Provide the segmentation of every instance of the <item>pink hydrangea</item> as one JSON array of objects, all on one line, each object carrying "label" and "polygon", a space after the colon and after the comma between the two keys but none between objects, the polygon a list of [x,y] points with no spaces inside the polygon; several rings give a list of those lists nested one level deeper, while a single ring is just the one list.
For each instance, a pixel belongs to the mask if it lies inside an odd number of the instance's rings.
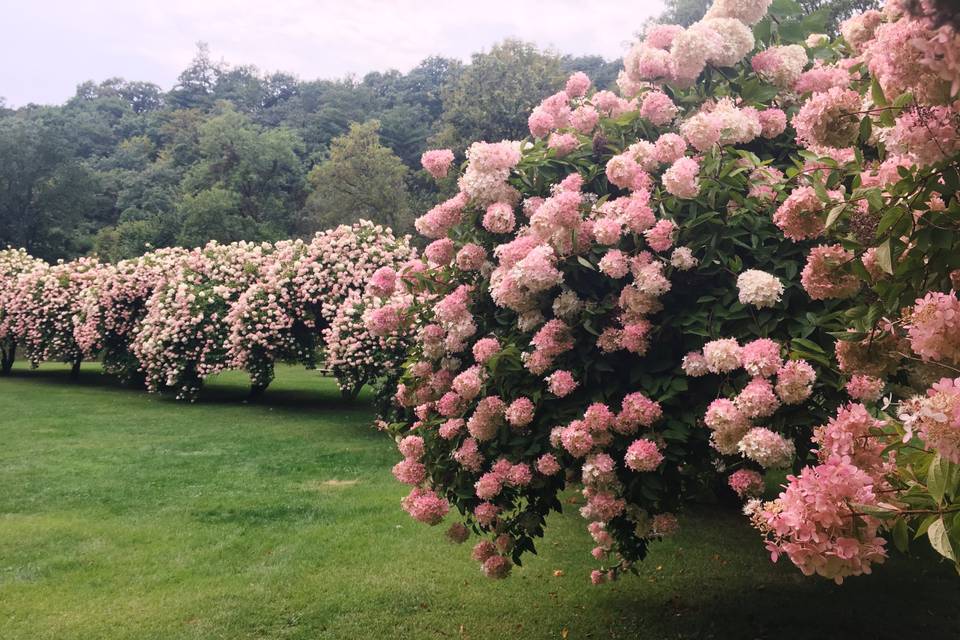
[{"label": "pink hydrangea", "polygon": [[651,228],[644,232],[644,236],[649,247],[655,251],[661,252],[669,250],[674,244],[678,227],[674,221],[667,219],[661,219]]},{"label": "pink hydrangea", "polygon": [[568,79],[565,86],[565,93],[572,98],[577,98],[585,96],[591,85],[591,81],[587,74],[578,71],[571,75]]},{"label": "pink hydrangea", "polygon": [[752,58],[751,63],[753,70],[764,78],[782,88],[787,88],[793,85],[800,76],[808,60],[807,53],[803,46],[796,45],[770,47],[758,53]]},{"label": "pink hydrangea", "polygon": [[502,489],[502,483],[500,478],[496,473],[489,472],[482,475],[475,484],[476,496],[482,500],[489,500],[499,495]]},{"label": "pink hydrangea", "polygon": [[560,471],[561,467],[555,456],[549,453],[543,455],[537,459],[536,466],[538,472],[546,476],[551,476]]},{"label": "pink hydrangea", "polygon": [[480,525],[488,527],[494,525],[498,517],[501,510],[498,506],[490,502],[481,502],[474,510],[474,517]]},{"label": "pink hydrangea", "polygon": [[589,431],[582,423],[575,421],[560,431],[560,441],[563,447],[573,456],[578,458],[586,456],[592,449],[594,445],[594,441]]},{"label": "pink hydrangea", "polygon": [[402,506],[413,519],[432,526],[440,523],[449,511],[449,503],[431,490],[423,489],[418,487],[413,489],[409,495],[402,500]]},{"label": "pink hydrangea", "polygon": [[573,110],[570,119],[571,126],[578,132],[584,135],[588,135],[593,132],[599,122],[600,115],[594,107],[590,105],[582,105]]},{"label": "pink hydrangea", "polygon": [[765,488],[763,476],[756,471],[747,469],[740,469],[731,474],[728,479],[728,484],[736,493],[742,499],[756,497],[762,494]]},{"label": "pink hydrangea", "polygon": [[507,557],[500,555],[492,555],[483,562],[482,571],[485,576],[492,579],[505,579],[509,574],[513,565],[512,561]]},{"label": "pink hydrangea", "polygon": [[440,436],[445,439],[451,439],[461,432],[465,426],[465,421],[462,419],[456,418],[458,419],[450,419],[445,421],[440,427],[438,431]]},{"label": "pink hydrangea", "polygon": [[622,251],[615,249],[610,249],[600,260],[598,266],[601,272],[613,278],[617,279],[622,278],[630,272],[630,266],[628,258]]},{"label": "pink hydrangea", "polygon": [[794,84],[793,89],[796,93],[818,93],[828,91],[832,88],[837,87],[843,89],[848,88],[850,83],[850,75],[848,71],[838,66],[824,66],[820,60],[816,60],[812,69],[803,72]]},{"label": "pink hydrangea", "polygon": [[797,133],[797,142],[806,148],[819,147],[844,148],[852,144],[858,135],[862,108],[860,95],[856,91],[834,87],[825,92],[815,94],[802,105],[799,111],[793,118],[792,123]]},{"label": "pink hydrangea", "polygon": [[770,537],[767,547],[774,562],[783,553],[806,575],[818,574],[841,583],[845,577],[870,572],[872,563],[882,563],[886,556],[884,539],[877,535],[880,523],[879,519],[863,514],[853,517],[851,504],[876,505],[877,497],[873,490],[874,479],[842,457],[835,456],[815,467],[805,467],[799,476],[788,476],[788,484],[777,500],[762,509],[755,515],[755,524]]},{"label": "pink hydrangea", "polygon": [[468,401],[473,399],[479,394],[483,384],[483,372],[477,367],[470,367],[459,374],[452,380],[452,389],[460,396]]},{"label": "pink hydrangea", "polygon": [[709,366],[703,354],[698,352],[690,352],[683,357],[682,362],[682,368],[685,374],[691,377],[699,377],[705,375],[709,372]]},{"label": "pink hydrangea", "polygon": [[423,482],[426,476],[426,468],[422,463],[410,458],[406,458],[395,465],[392,470],[394,477],[400,482],[416,486]]},{"label": "pink hydrangea", "polygon": [[660,163],[667,164],[672,164],[683,156],[687,148],[687,144],[683,137],[675,133],[664,133],[658,137],[654,145],[653,157]]},{"label": "pink hydrangea", "polygon": [[622,513],[626,505],[624,500],[607,491],[599,491],[589,488],[585,488],[583,492],[587,499],[586,505],[580,509],[581,516],[589,520],[603,522],[608,522]]},{"label": "pink hydrangea", "polygon": [[678,109],[669,96],[662,92],[657,90],[646,93],[643,97],[640,112],[641,116],[657,126],[669,124],[677,115]]},{"label": "pink hydrangea", "polygon": [[945,361],[960,364],[960,300],[955,293],[946,294],[932,291],[917,301],[906,317],[907,333],[911,349],[924,360]]},{"label": "pink hydrangea", "polygon": [[876,377],[864,375],[855,375],[849,380],[845,386],[847,393],[852,399],[868,402],[874,402],[880,398],[883,392],[885,382],[881,379]]},{"label": "pink hydrangea", "polygon": [[787,122],[786,115],[782,110],[775,108],[769,108],[757,112],[761,127],[761,135],[765,138],[771,139],[777,137],[785,131]]},{"label": "pink hydrangea", "polygon": [[819,447],[818,456],[822,461],[838,455],[850,461],[859,468],[874,477],[878,483],[883,482],[883,477],[890,469],[884,458],[885,443],[874,435],[884,427],[884,422],[873,418],[863,404],[852,403],[839,408],[836,415],[829,420],[827,424],[816,428],[812,439]]},{"label": "pink hydrangea", "polygon": [[642,472],[647,472],[654,471],[663,461],[664,457],[655,443],[651,440],[641,438],[633,442],[628,448],[625,455],[624,460],[627,467],[635,471]]},{"label": "pink hydrangea", "polygon": [[918,396],[901,405],[901,417],[909,429],[915,430],[926,446],[938,453],[945,459],[955,464],[960,464],[960,379],[943,378],[929,389],[925,397]]},{"label": "pink hydrangea", "polygon": [[751,341],[743,346],[740,353],[742,366],[751,376],[770,377],[777,373],[783,363],[780,345],[775,341],[765,338],[761,338]]},{"label": "pink hydrangea", "polygon": [[418,461],[423,457],[425,449],[423,438],[419,436],[409,435],[400,440],[398,444],[398,449],[405,458],[411,459]]},{"label": "pink hydrangea", "polygon": [[470,434],[480,442],[492,439],[496,434],[498,428],[502,422],[506,404],[497,396],[488,396],[479,401],[474,412],[467,422],[467,428]]},{"label": "pink hydrangea", "polygon": [[706,361],[708,370],[713,373],[723,373],[733,371],[741,366],[741,347],[734,338],[727,338],[725,339],[719,339],[708,342],[703,349],[703,355]]},{"label": "pink hydrangea", "polygon": [[396,288],[397,274],[393,268],[385,266],[378,269],[374,272],[368,285],[368,289],[375,295],[384,297],[388,297],[393,294]]},{"label": "pink hydrangea", "polygon": [[505,415],[507,422],[512,426],[518,428],[524,428],[532,422],[534,415],[534,404],[529,398],[521,397],[510,403],[506,410]]},{"label": "pink hydrangea", "polygon": [[854,275],[846,270],[846,266],[853,261],[855,257],[853,252],[845,249],[839,244],[832,245],[821,245],[813,248],[808,256],[807,262],[801,274],[801,284],[812,299],[818,300],[836,298],[845,298],[853,295],[860,289],[860,280]]},{"label": "pink hydrangea", "polygon": [[479,449],[477,440],[471,437],[465,439],[461,445],[453,454],[453,458],[457,462],[465,469],[476,472],[479,471],[483,462],[483,456]]},{"label": "pink hydrangea", "polygon": [[780,402],[770,382],[764,378],[757,377],[752,379],[736,397],[734,403],[743,415],[749,418],[762,418],[771,416],[780,406]]},{"label": "pink hydrangea", "polygon": [[424,250],[424,256],[432,263],[442,266],[450,264],[454,257],[456,248],[452,240],[448,238],[443,238],[431,242]]},{"label": "pink hydrangea", "polygon": [[454,159],[454,153],[449,149],[439,149],[437,150],[429,150],[423,153],[421,157],[421,164],[435,179],[439,180],[446,176]]},{"label": "pink hydrangea", "polygon": [[474,560],[481,563],[496,555],[496,548],[493,542],[486,540],[481,540],[476,544],[472,550],[471,555]]},{"label": "pink hydrangea", "polygon": [[458,251],[455,257],[455,263],[457,267],[465,271],[479,271],[482,267],[486,259],[486,250],[480,245],[473,243],[467,243]]},{"label": "pink hydrangea", "polygon": [[[806,186],[801,186],[794,189],[773,215],[773,221],[784,233],[785,237],[794,241],[812,239],[821,236],[824,231],[824,221],[821,217],[825,212],[826,205],[821,201],[812,187]],[[836,192],[835,197],[841,199],[840,194]]]},{"label": "pink hydrangea", "polygon": [[578,383],[569,371],[559,370],[546,377],[549,392],[558,397],[564,397],[570,394],[578,385]]},{"label": "pink hydrangea", "polygon": [[650,427],[663,416],[662,406],[657,402],[652,400],[640,392],[633,392],[625,396],[621,404],[621,411],[617,416],[614,424],[617,431],[621,433],[633,433],[638,427]]},{"label": "pink hydrangea", "polygon": [[795,447],[793,443],[774,431],[763,427],[754,427],[745,434],[738,444],[738,449],[741,454],[765,468],[786,468],[792,463],[795,453]]},{"label": "pink hydrangea", "polygon": [[682,26],[673,24],[654,24],[647,30],[644,41],[647,45],[658,49],[669,50],[675,37],[685,29]]},{"label": "pink hydrangea", "polygon": [[496,337],[487,337],[479,340],[473,346],[472,351],[475,361],[479,364],[484,364],[495,355],[500,352],[500,344]]},{"label": "pink hydrangea", "polygon": [[786,404],[799,404],[811,396],[816,376],[815,369],[803,359],[787,361],[777,372],[777,378],[775,390],[779,398]]},{"label": "pink hydrangea", "polygon": [[483,227],[492,233],[499,234],[504,234],[512,231],[516,223],[512,205],[502,202],[498,202],[492,204],[487,208],[482,221]]},{"label": "pink hydrangea", "polygon": [[578,138],[573,133],[551,133],[548,139],[548,148],[553,149],[558,157],[562,157],[567,155],[577,148],[579,144]]},{"label": "pink hydrangea", "polygon": [[692,158],[684,157],[678,159],[664,172],[662,177],[664,188],[671,194],[677,197],[686,199],[695,198],[699,193],[700,187],[698,177],[700,167],[698,162]]}]

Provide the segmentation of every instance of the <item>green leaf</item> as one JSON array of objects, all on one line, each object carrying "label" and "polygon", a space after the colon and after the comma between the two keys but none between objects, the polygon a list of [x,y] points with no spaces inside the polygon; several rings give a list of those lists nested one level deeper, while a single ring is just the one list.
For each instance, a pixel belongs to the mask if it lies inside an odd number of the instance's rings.
[{"label": "green leaf", "polygon": [[844,202],[833,207],[828,214],[825,224],[825,229],[830,229],[840,216],[844,210],[846,205]]},{"label": "green leaf", "polygon": [[913,101],[913,94],[910,92],[905,92],[899,96],[894,100],[893,107],[896,109],[901,109]]},{"label": "green leaf", "polygon": [[946,488],[950,468],[948,462],[944,461],[940,454],[936,454],[933,458],[928,469],[926,481],[928,490],[936,503],[940,504],[942,502]]},{"label": "green leaf", "polygon": [[937,516],[932,515],[925,518],[918,527],[913,539],[918,539],[927,533],[930,526],[937,520]]},{"label": "green leaf", "polygon": [[935,520],[926,531],[932,547],[943,556],[951,560],[956,561],[956,556],[953,549],[944,520],[942,517]]},{"label": "green leaf", "polygon": [[875,105],[879,107],[884,107],[888,106],[888,103],[882,89],[877,80],[874,77],[871,81],[871,96]]},{"label": "green leaf", "polygon": [[577,259],[579,264],[590,270],[596,271],[596,267],[592,263],[582,256],[578,256]]},{"label": "green leaf", "polygon": [[903,553],[907,553],[909,549],[909,529],[906,520],[903,518],[899,518],[891,529],[892,537],[896,548]]},{"label": "green leaf", "polygon": [[881,519],[890,519],[898,517],[898,512],[871,505],[856,503],[852,503],[851,506],[857,513],[861,513]]},{"label": "green leaf", "polygon": [[872,122],[870,116],[865,116],[861,121],[860,125],[859,134],[859,138],[861,142],[865,142],[869,140],[872,133]]},{"label": "green leaf", "polygon": [[825,352],[822,347],[810,340],[805,339],[801,338],[795,338],[791,340],[792,344],[798,345],[803,348],[803,349],[814,353],[825,354]]},{"label": "green leaf", "polygon": [[894,273],[892,257],[892,251],[891,240],[887,239],[880,245],[876,249],[875,256],[878,264],[887,274],[892,275]]}]

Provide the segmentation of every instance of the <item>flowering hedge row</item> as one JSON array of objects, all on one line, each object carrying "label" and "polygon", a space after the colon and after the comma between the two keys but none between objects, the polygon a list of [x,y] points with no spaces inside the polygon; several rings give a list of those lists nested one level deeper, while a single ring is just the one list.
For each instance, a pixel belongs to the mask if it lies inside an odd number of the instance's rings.
[{"label": "flowering hedge row", "polygon": [[[767,539],[774,558],[785,554],[804,571],[836,579],[867,572],[887,555],[888,536],[900,547],[924,534],[939,553],[955,561],[960,541],[960,303],[960,205],[958,199],[960,39],[953,29],[907,13],[898,1],[845,22],[838,40],[807,32],[817,21],[786,0],[717,0],[704,19],[688,28],[656,25],[631,49],[618,82],[620,94],[595,90],[582,72],[531,112],[526,141],[478,142],[468,148],[457,195],[418,218],[416,229],[430,240],[423,265],[386,277],[378,287],[395,298],[365,316],[374,336],[415,330],[388,427],[403,457],[393,474],[413,488],[402,505],[417,521],[438,525],[453,507],[459,516],[447,533],[456,542],[478,535],[472,556],[490,577],[505,577],[544,532],[548,513],[561,510],[561,491],[577,487],[599,566],[591,576],[596,583],[614,579],[644,557],[650,542],[676,530],[675,512],[692,496],[717,487],[718,473],[731,492],[747,499],[763,495],[767,470],[792,470],[778,499],[749,502],[745,510]],[[423,155],[423,167],[440,179],[453,167],[453,153],[439,149]]]},{"label": "flowering hedge row", "polygon": [[230,368],[248,371],[255,391],[263,391],[273,377],[273,364],[278,361],[316,365],[318,357],[326,360],[347,394],[355,394],[362,385],[396,368],[400,335],[387,340],[370,335],[356,317],[358,298],[378,268],[397,268],[417,255],[406,238],[395,238],[388,229],[364,221],[317,234],[313,239],[256,244],[242,242],[224,245],[215,242],[194,250],[162,249],[113,265],[86,258],[49,266],[19,250],[0,251],[0,339],[5,373],[9,370],[18,343],[33,365],[49,360],[71,362],[77,367],[82,359],[101,356],[105,370],[126,379],[142,377],[150,390],[172,389],[180,398],[193,398],[207,376]]}]

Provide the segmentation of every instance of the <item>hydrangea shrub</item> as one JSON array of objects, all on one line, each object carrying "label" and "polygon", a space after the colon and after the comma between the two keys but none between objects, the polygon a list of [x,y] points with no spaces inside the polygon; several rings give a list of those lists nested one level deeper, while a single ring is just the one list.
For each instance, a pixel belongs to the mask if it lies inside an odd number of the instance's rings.
[{"label": "hydrangea shrub", "polygon": [[[596,544],[594,582],[611,580],[645,556],[649,542],[676,530],[675,511],[721,471],[730,490],[745,499],[762,493],[763,469],[794,469],[782,496],[765,509],[752,502],[749,514],[767,535],[774,555],[786,554],[805,571],[838,579],[863,572],[884,556],[885,521],[873,512],[840,517],[853,499],[877,509],[873,496],[889,490],[903,498],[903,471],[890,456],[860,460],[861,440],[879,437],[881,407],[848,406],[849,397],[876,400],[885,377],[899,373],[905,337],[889,319],[918,296],[929,295],[905,323],[928,356],[955,356],[951,327],[956,270],[956,191],[957,91],[956,36],[948,26],[922,31],[896,2],[845,23],[843,39],[805,34],[817,16],[801,19],[792,3],[751,0],[717,1],[703,20],[688,28],[656,25],[626,56],[617,94],[592,89],[582,73],[532,111],[526,141],[478,142],[469,147],[457,194],[417,219],[417,230],[431,240],[420,268],[400,273],[394,283],[415,298],[367,318],[371,331],[419,330],[396,392],[397,413],[389,428],[404,455],[393,474],[413,489],[402,505],[416,520],[437,525],[452,508],[459,515],[448,535],[459,542],[477,534],[473,557],[490,577],[504,577],[543,533],[547,513],[562,509],[561,493],[573,486],[582,493],[580,511]],[[936,403],[950,428],[931,426],[941,469],[955,427],[952,383],[942,379],[908,415],[927,415]],[[956,540],[954,489],[937,491],[935,534]],[[820,497],[826,502],[818,547],[803,546]],[[423,159],[438,180],[451,169],[439,151]],[[951,466],[945,484],[956,487]]]}]

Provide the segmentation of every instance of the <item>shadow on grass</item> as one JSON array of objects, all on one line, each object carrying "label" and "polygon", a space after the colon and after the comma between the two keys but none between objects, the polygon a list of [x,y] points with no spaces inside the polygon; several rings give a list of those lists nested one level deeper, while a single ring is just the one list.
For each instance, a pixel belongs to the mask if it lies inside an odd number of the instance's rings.
[{"label": "shadow on grass", "polygon": [[[246,404],[257,407],[264,407],[292,413],[305,413],[319,410],[356,411],[370,412],[370,391],[365,388],[357,398],[348,399],[342,396],[331,378],[326,378],[312,372],[298,372],[314,377],[312,381],[317,383],[316,388],[283,388],[284,380],[276,381],[260,397],[252,398],[246,381],[242,379],[222,380],[215,376],[202,388],[196,403],[210,405],[231,405]],[[109,390],[132,393],[147,393],[140,382],[124,383],[115,377],[99,370],[99,362],[84,363],[77,378],[72,378],[67,365],[56,365],[33,369],[19,362],[10,376],[0,377],[0,385],[5,380],[29,380],[31,384],[45,384],[51,386]],[[176,400],[173,392],[164,392],[155,396],[164,401],[188,406],[184,402]],[[297,380],[302,385],[305,380]]]}]

